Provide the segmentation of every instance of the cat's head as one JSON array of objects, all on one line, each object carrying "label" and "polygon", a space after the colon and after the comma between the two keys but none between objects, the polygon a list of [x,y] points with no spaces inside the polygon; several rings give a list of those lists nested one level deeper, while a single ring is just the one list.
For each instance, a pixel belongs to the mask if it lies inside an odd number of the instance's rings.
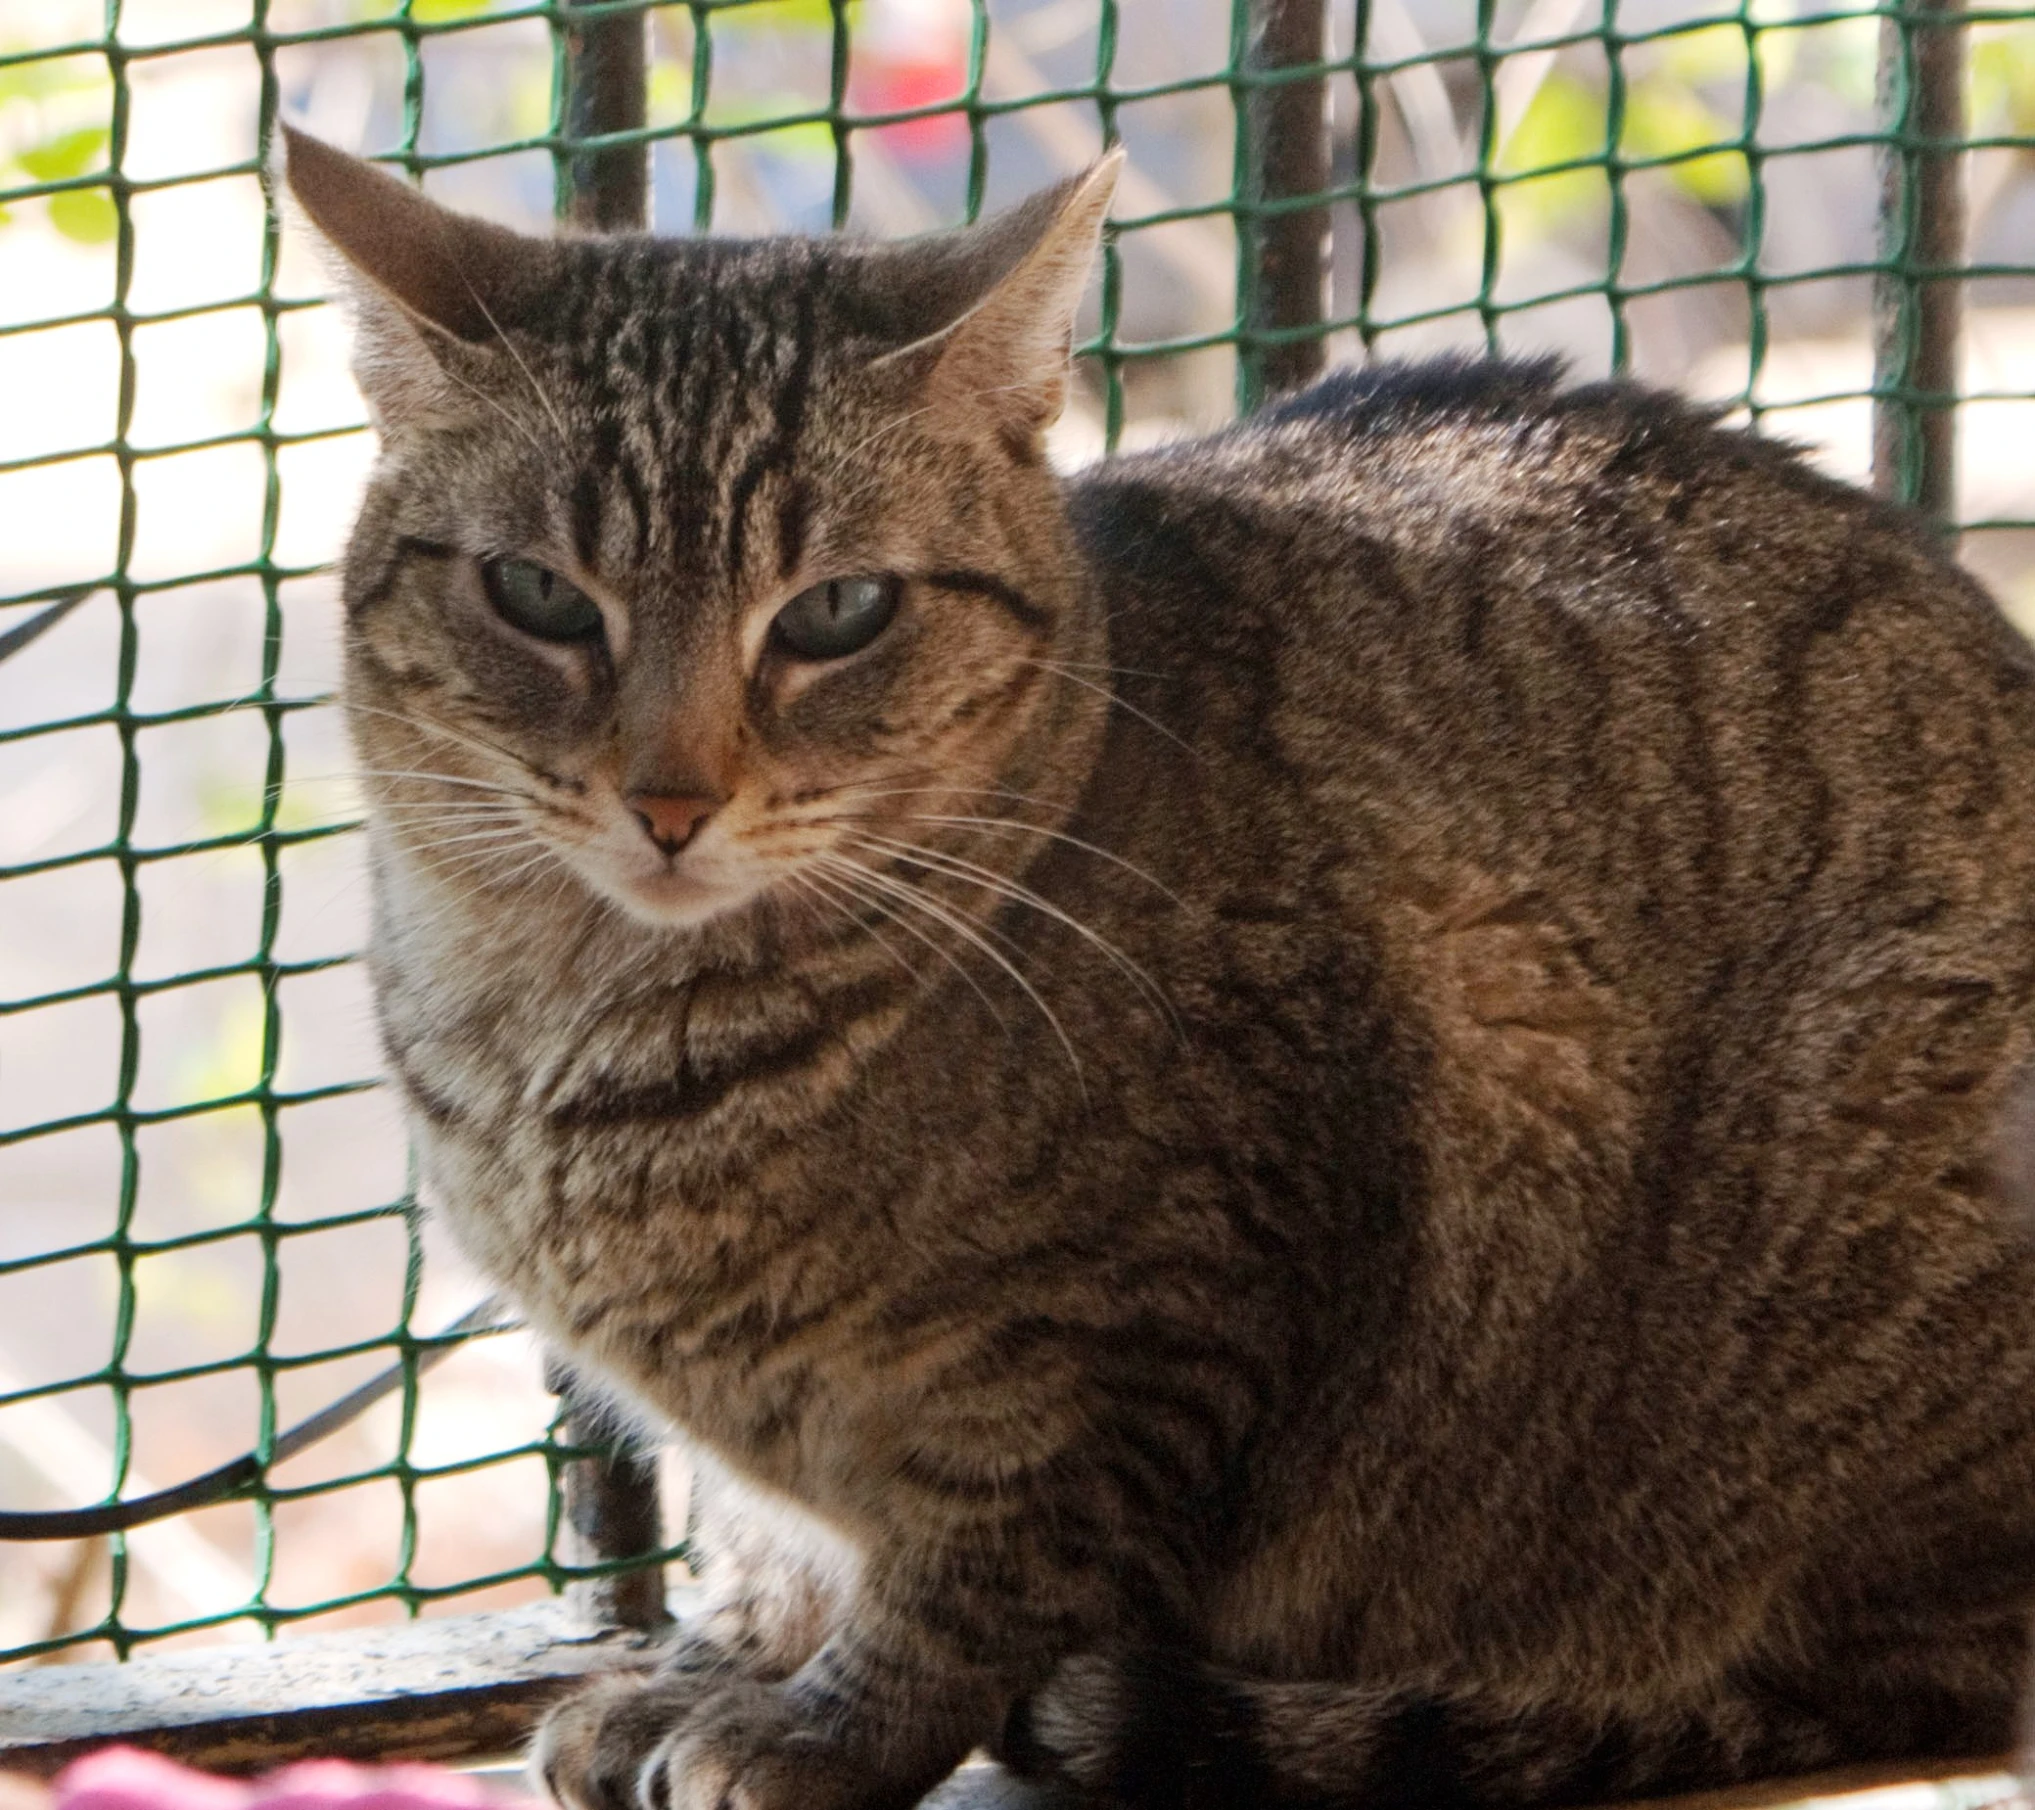
[{"label": "cat's head", "polygon": [[839,897],[891,842],[928,843],[928,819],[969,815],[956,799],[1046,794],[1069,781],[1054,752],[1094,701],[1065,662],[1094,658],[1095,622],[1041,440],[1065,400],[1073,319],[1115,180],[1115,158],[981,226],[891,246],[839,239],[530,238],[444,210],[375,167],[290,131],[286,173],[300,209],[333,249],[353,308],[356,371],[384,443],[346,560],[347,705],[384,835],[435,873],[480,890],[572,880],[651,926],[693,927],[775,894]]}]

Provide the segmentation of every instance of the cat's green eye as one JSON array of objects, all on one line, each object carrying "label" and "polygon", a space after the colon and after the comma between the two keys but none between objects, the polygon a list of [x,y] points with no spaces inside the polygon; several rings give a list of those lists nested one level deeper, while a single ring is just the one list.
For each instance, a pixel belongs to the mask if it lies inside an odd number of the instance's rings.
[{"label": "cat's green eye", "polygon": [[506,622],[527,633],[548,641],[568,642],[592,639],[602,631],[602,618],[598,608],[587,595],[561,576],[534,562],[517,559],[488,559],[481,563],[482,581],[492,607]]},{"label": "cat's green eye", "polygon": [[895,616],[902,586],[896,576],[861,576],[834,580],[808,588],[786,604],[773,621],[773,636],[789,653],[802,660],[821,661],[842,658],[870,644]]}]

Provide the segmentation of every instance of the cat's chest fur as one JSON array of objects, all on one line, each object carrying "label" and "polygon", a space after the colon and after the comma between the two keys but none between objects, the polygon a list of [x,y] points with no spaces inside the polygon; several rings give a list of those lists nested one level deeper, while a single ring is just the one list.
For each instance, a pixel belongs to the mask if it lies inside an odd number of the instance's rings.
[{"label": "cat's chest fur", "polygon": [[[1302,834],[1242,753],[1198,778],[1171,773],[1172,805],[1198,809],[1210,838],[1172,849],[1144,753],[1110,749],[1085,832],[1145,866],[1162,887],[1111,883],[1085,895],[1069,870],[1030,876],[1153,974],[1178,1015],[1166,1022],[1095,949],[1070,933],[1031,951],[1045,998],[1085,1062],[1077,1084],[1056,1041],[1019,1044],[958,980],[929,1005],[884,966],[830,989],[667,977],[589,946],[507,938],[482,979],[406,927],[440,909],[387,876],[379,984],[386,1038],[413,1105],[429,1198],[475,1261],[516,1299],[549,1342],[747,1474],[851,1531],[878,1515],[893,1455],[926,1424],[946,1342],[992,1346],[982,1327],[1013,1312],[1077,1323],[1137,1291],[1154,1264],[1221,1274],[1245,1341],[1290,1364],[1289,1337],[1332,1338],[1399,1261],[1389,1232],[1358,1258],[1353,1229],[1403,1213],[1412,1135],[1473,1223],[1428,1283],[1446,1301],[1434,1348],[1462,1360],[1448,1327],[1484,1323],[1499,1266],[1522,1313],[1569,1269],[1573,1247],[1528,1251],[1534,1176],[1602,1193],[1618,1152],[1630,1015],[1575,954],[1575,926],[1439,847],[1371,848],[1392,884],[1317,873],[1325,826]],[[1418,1127],[1382,1106],[1405,1082],[1381,1019],[1388,994],[1415,1014],[1442,1058]],[[1023,1436],[1048,1446],[1093,1405],[1079,1392],[1030,1402]],[[1316,1251],[1281,1288],[1335,1296],[1280,1310],[1253,1298],[1290,1250]],[[1230,862],[1215,827],[1256,810],[1259,863]],[[986,1305],[1021,1266],[1047,1273],[1024,1301]],[[1499,1250],[1482,1233],[1499,1216],[1514,1222]],[[996,1002],[1009,1015],[1029,1003],[1011,987]]]},{"label": "cat's chest fur", "polygon": [[677,1427],[744,1473],[851,1531],[874,1511],[867,1489],[911,1416],[913,1356],[870,1332],[892,1294],[939,1267],[945,1255],[911,1236],[912,1203],[947,1183],[936,1152],[914,1151],[915,1115],[867,1083],[906,1019],[905,990],[878,975],[760,985],[603,966],[587,949],[507,952],[484,984],[466,985],[405,929],[405,887],[385,874],[383,927],[376,958],[384,1036],[412,1107],[426,1198],[473,1261],[516,1300],[553,1349],[609,1382],[655,1422]]}]

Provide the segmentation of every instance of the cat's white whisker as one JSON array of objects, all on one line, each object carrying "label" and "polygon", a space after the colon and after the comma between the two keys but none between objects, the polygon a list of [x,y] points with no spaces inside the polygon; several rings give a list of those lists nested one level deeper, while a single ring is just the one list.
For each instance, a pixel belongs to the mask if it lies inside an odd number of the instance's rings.
[{"label": "cat's white whisker", "polygon": [[952,909],[920,887],[898,877],[879,872],[838,853],[823,858],[828,864],[842,863],[900,903],[908,903],[941,922],[978,949],[1010,976],[1047,1020],[1063,1049],[1085,1096],[1085,1076],[1082,1065],[1059,1018],[1014,962],[997,949],[991,939],[1007,942],[997,931]]},{"label": "cat's white whisker", "polygon": [[377,802],[367,808],[380,812],[433,810],[467,814],[479,812],[520,813],[530,802],[519,795],[476,799],[462,798],[390,799]]},{"label": "cat's white whisker", "polygon": [[[841,898],[828,895],[819,876],[806,872],[793,871],[785,875],[785,879],[812,900],[816,900],[834,917],[843,918],[872,939],[915,983],[922,984],[922,975],[874,927],[844,905]],[[894,915],[878,902],[864,900],[869,909],[879,912],[888,921],[894,921]]]},{"label": "cat's white whisker", "polygon": [[[807,877],[831,885],[857,903],[879,913],[885,919],[923,943],[949,965],[978,996],[1000,1028],[1009,1035],[1008,1024],[981,983],[951,951],[868,890],[863,882],[876,878],[870,871],[846,857],[822,856],[805,870]],[[814,871],[815,867],[825,867],[825,876]]]},{"label": "cat's white whisker", "polygon": [[460,375],[447,364],[440,366],[441,371],[465,392],[494,411],[515,431],[541,460],[546,458],[545,450],[527,424],[498,400]]},{"label": "cat's white whisker", "polygon": [[[551,850],[539,842],[533,846],[518,839],[517,846],[506,848],[492,855],[485,853],[467,863],[476,876],[479,885],[490,890],[500,890],[522,875],[558,859]],[[505,869],[499,864],[522,852],[526,848],[532,849],[526,859]]]},{"label": "cat's white whisker", "polygon": [[439,772],[407,769],[363,768],[356,770],[356,776],[364,778],[404,779],[420,782],[442,784],[481,791],[534,803],[540,802],[534,795],[509,786]]},{"label": "cat's white whisker", "polygon": [[434,837],[431,844],[436,850],[480,842],[522,842],[527,839],[518,826],[502,825],[469,830],[460,835]]},{"label": "cat's white whisker", "polygon": [[540,406],[544,409],[559,437],[561,457],[571,441],[562,415],[552,399],[539,382],[534,371],[506,333],[483,297],[463,270],[461,276],[471,298],[494,331],[500,344],[516,364],[528,382]]},{"label": "cat's white whisker", "polygon": [[347,706],[348,711],[380,716],[437,735],[473,751],[502,758],[519,769],[528,771],[528,763],[510,749],[470,730],[458,729],[434,717],[415,712],[401,712],[350,700]]},{"label": "cat's white whisker", "polygon": [[408,828],[424,823],[450,823],[496,819],[506,822],[523,821],[525,808],[519,804],[450,804],[434,800],[392,801],[372,808],[371,816],[403,823]]},{"label": "cat's white whisker", "polygon": [[[835,486],[847,474],[850,462],[877,442],[900,430],[915,420],[935,411],[937,404],[928,404],[904,412],[882,423],[834,457],[824,473],[824,482]],[[859,483],[837,491],[837,507],[852,507],[881,480],[883,473],[879,470],[866,470],[859,474]]]},{"label": "cat's white whisker", "polygon": [[1018,831],[1057,841],[1110,862],[1154,888],[1175,904],[1183,903],[1180,897],[1147,870],[1107,849],[1065,832],[1013,818],[939,814],[908,814],[903,821]]},{"label": "cat's white whisker", "polygon": [[816,892],[802,875],[790,874],[781,877],[783,886],[771,889],[770,903],[788,921],[795,907],[801,922],[823,937],[836,922],[843,920],[847,916],[837,903]]},{"label": "cat's white whisker", "polygon": [[1174,731],[1144,711],[1131,704],[1117,692],[1082,676],[1059,662],[1018,655],[1014,663],[1040,669],[1086,689],[1107,700],[1114,707],[1149,727],[1197,759],[1197,751]]},{"label": "cat's white whisker", "polygon": [[962,858],[882,836],[857,835],[851,838],[855,845],[874,853],[885,854],[955,877],[1036,911],[1074,931],[1107,958],[1169,1022],[1178,1035],[1182,1028],[1168,996],[1155,980],[1114,943],[1038,893],[989,868]]},{"label": "cat's white whisker", "polygon": [[[1112,862],[1178,904],[1180,897],[1147,870],[1105,848],[1062,830],[1010,816],[984,816],[956,813],[908,813],[902,821],[1018,831],[1057,841]],[[819,795],[825,798],[847,797],[863,803],[886,798],[927,795],[956,796],[1020,803],[1058,812],[1072,809],[1066,802],[999,787],[958,788],[950,784],[900,787],[881,786],[878,782],[850,782]],[[824,811],[797,819],[802,824],[863,821],[856,813]],[[871,821],[884,821],[872,815]]]},{"label": "cat's white whisker", "polygon": [[1071,672],[1078,671],[1095,672],[1117,677],[1139,678],[1164,683],[1172,683],[1173,675],[1151,670],[1124,667],[1104,662],[1081,662],[1054,660],[1051,665]]}]

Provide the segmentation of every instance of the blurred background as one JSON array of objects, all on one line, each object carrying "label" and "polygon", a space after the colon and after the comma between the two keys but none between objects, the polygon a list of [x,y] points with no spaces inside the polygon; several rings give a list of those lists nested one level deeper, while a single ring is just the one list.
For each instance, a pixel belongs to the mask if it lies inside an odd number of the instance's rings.
[{"label": "blurred background", "polygon": [[[534,230],[552,218],[562,53],[549,8],[471,0],[0,0],[0,634],[67,585],[109,584],[0,672],[0,1509],[63,1507],[140,1494],[226,1461],[386,1364],[400,1336],[440,1329],[484,1292],[407,1214],[404,1136],[383,1089],[359,965],[365,906],[347,752],[334,715],[336,558],[372,451],[316,259],[267,221],[258,171],[263,120],[278,111],[345,148],[398,155],[444,201]],[[1870,465],[1877,12],[1789,0],[1333,0],[1331,15],[1332,362],[1481,347],[1560,352],[1585,376],[1622,368],[1716,401],[1861,481]],[[1108,277],[1091,307],[1083,389],[1055,437],[1064,466],[1220,423],[1237,407],[1238,8],[1228,0],[702,0],[649,7],[653,211],[660,231],[916,233],[1005,203],[1094,157],[1108,128],[1130,147]],[[525,1600],[558,1583],[552,1402],[527,1339],[482,1338],[342,1434],[271,1474],[262,1496],[108,1541],[0,1547],[0,1663],[35,1663]],[[2026,626],[2035,612],[2035,13],[1988,9],[1968,24],[1966,323],[1957,379],[1960,552]]]}]

